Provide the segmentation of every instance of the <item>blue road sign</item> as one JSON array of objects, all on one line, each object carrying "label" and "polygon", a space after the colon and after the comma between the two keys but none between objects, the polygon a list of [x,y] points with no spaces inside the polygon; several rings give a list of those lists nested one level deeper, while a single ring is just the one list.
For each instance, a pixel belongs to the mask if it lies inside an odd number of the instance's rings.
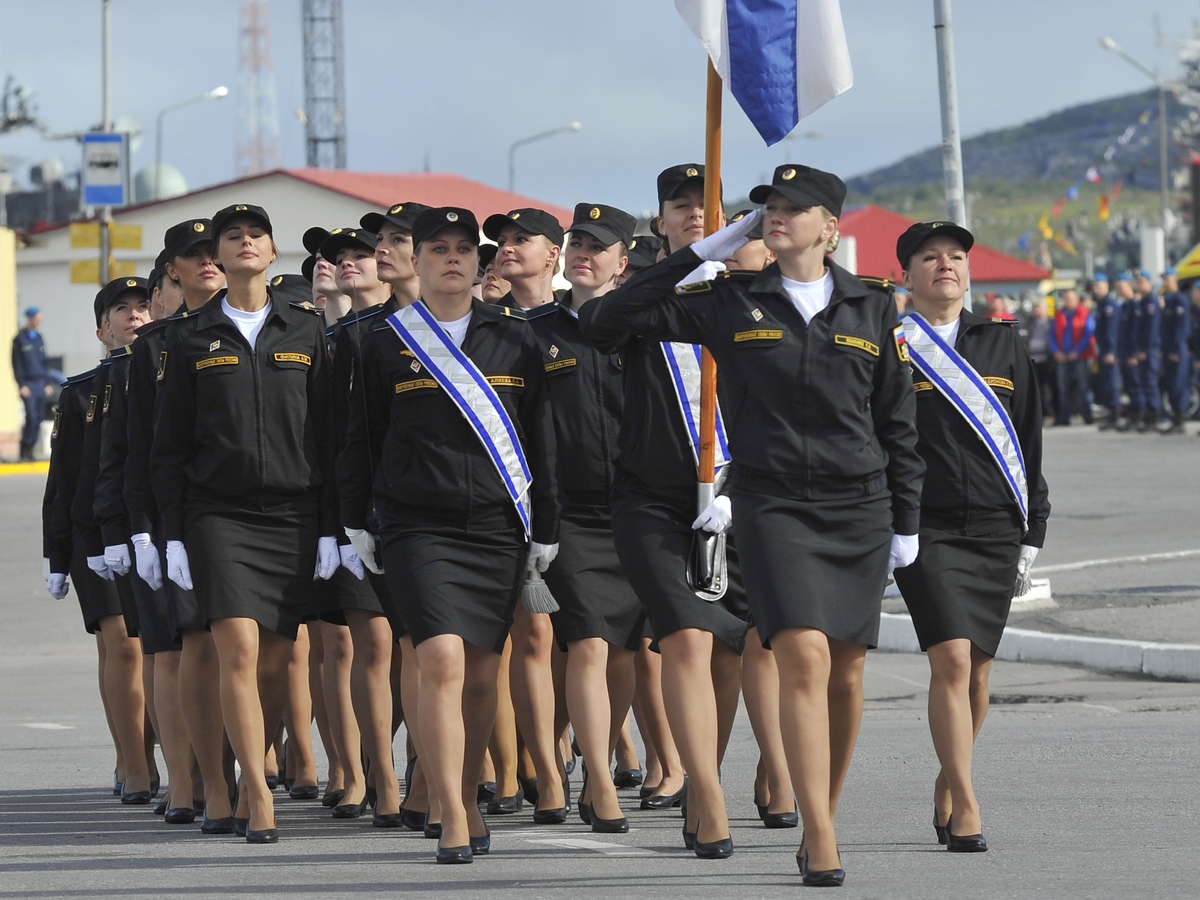
[{"label": "blue road sign", "polygon": [[126,151],[126,135],[122,133],[110,133],[96,132],[83,135],[83,176],[84,206],[126,206],[129,200],[128,155]]}]

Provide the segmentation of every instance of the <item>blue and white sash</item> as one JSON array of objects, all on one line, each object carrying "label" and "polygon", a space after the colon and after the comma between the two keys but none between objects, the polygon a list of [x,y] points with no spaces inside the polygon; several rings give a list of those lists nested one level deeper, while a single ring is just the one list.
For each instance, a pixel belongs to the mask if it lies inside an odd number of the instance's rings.
[{"label": "blue and white sash", "polygon": [[459,409],[477,435],[497,470],[524,526],[527,540],[531,532],[531,514],[528,498],[532,477],[513,422],[489,382],[470,358],[456,346],[422,301],[418,300],[388,317],[386,321],[423,366]]},{"label": "blue and white sash", "polygon": [[[679,403],[688,438],[698,463],[701,440],[699,432],[700,414],[701,358],[703,352],[700,344],[662,342],[662,346],[674,389]],[[719,403],[716,409],[716,427],[715,468],[719,470],[730,462],[727,439]]]},{"label": "blue and white sash", "polygon": [[913,326],[904,328],[912,361],[963,417],[980,438],[1004,476],[1021,512],[1025,529],[1028,530],[1028,490],[1026,470],[1022,452],[1011,418],[991,388],[972,366],[937,334],[927,320],[917,313],[911,313],[903,320]]}]

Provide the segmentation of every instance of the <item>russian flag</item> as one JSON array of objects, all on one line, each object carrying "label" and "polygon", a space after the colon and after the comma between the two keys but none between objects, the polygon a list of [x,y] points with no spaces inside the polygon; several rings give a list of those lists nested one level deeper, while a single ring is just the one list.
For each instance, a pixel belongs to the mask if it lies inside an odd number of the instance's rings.
[{"label": "russian flag", "polygon": [[853,74],[838,0],[674,0],[677,10],[705,47],[719,75],[730,87],[731,93],[769,146],[784,138],[805,117],[853,85]]}]

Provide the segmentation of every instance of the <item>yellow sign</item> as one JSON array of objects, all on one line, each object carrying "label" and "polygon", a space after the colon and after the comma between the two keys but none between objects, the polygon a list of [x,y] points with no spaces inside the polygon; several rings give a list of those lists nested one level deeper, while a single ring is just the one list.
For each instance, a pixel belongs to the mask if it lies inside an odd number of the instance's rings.
[{"label": "yellow sign", "polygon": [[[119,224],[114,222],[109,224],[110,232],[110,248],[115,249],[125,249],[138,250],[142,249],[143,230],[141,225]],[[99,222],[78,222],[69,224],[70,239],[72,248],[99,248]]]},{"label": "yellow sign", "polygon": [[[92,258],[81,260],[73,260],[70,264],[70,282],[81,284],[100,284],[99,259]],[[137,262],[129,260],[116,260],[109,258],[110,278],[137,276]]]}]

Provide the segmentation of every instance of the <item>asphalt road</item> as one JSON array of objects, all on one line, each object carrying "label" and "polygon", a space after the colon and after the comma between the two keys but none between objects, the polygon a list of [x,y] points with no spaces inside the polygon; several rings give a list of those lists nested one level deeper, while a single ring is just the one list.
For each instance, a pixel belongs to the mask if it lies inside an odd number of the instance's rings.
[{"label": "asphalt road", "polygon": [[[739,719],[724,770],[737,852],[729,861],[699,861],[681,848],[679,814],[632,811],[628,836],[594,836],[580,824],[536,828],[527,814],[493,821],[493,854],[469,867],[436,867],[432,843],[415,834],[373,830],[366,820],[335,822],[316,804],[279,799],[281,844],[257,848],[228,837],[202,837],[195,826],[171,828],[144,809],[122,808],[109,792],[112,752],[95,685],[95,651],[74,603],[49,600],[40,581],[38,518],[40,476],[0,476],[0,604],[7,626],[0,636],[0,898],[191,896],[251,897],[409,894],[528,897],[783,896],[800,887],[793,857],[800,832],[764,830],[755,819],[750,793],[756,752],[747,722]],[[1200,783],[1195,776],[1200,718],[1200,685],[1157,682],[1050,666],[997,662],[993,679],[993,708],[977,748],[975,771],[991,853],[956,857],[937,848],[929,822],[935,763],[924,718],[927,671],[923,656],[875,653],[867,660],[867,713],[838,822],[849,897],[1196,897],[1196,863],[1190,840],[1200,822]],[[1200,547],[1195,438],[1103,435],[1076,427],[1047,434],[1047,469],[1055,509],[1043,565]],[[1102,566],[1052,576],[1059,608],[1025,614],[1030,627],[1064,627],[1089,633],[1144,628],[1135,636],[1178,641],[1200,596],[1200,558],[1165,564]]]}]

